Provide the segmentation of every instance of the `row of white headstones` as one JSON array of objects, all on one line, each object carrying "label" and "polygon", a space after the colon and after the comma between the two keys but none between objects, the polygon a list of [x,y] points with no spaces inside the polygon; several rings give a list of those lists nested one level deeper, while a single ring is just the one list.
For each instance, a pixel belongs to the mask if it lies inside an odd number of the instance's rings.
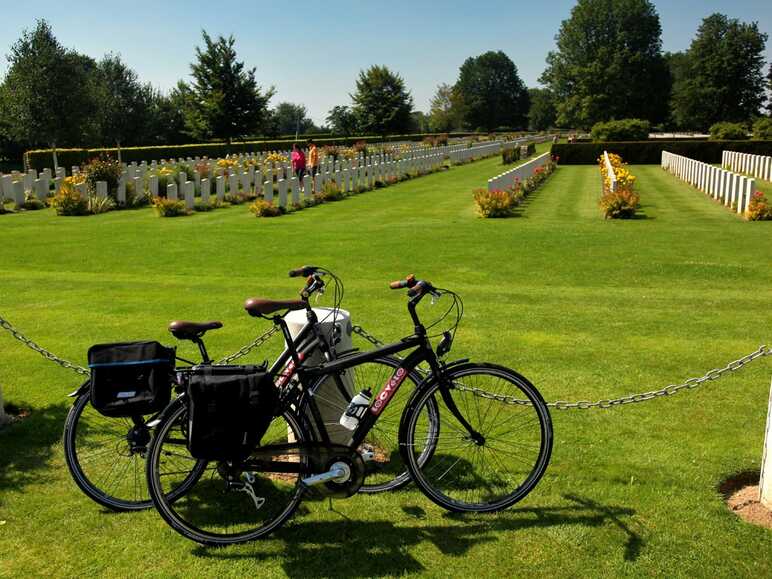
[{"label": "row of white headstones", "polygon": [[[280,206],[286,206],[290,194],[294,203],[299,202],[301,188],[307,198],[322,190],[327,182],[333,181],[344,193],[363,186],[372,187],[375,181],[382,181],[414,172],[424,173],[438,167],[447,157],[453,164],[497,154],[504,148],[513,148],[529,138],[512,141],[493,141],[477,145],[462,143],[429,148],[422,146],[403,147],[399,157],[382,153],[368,156],[361,153],[350,159],[334,161],[332,157],[324,158],[314,175],[304,175],[302,182],[289,162],[264,164],[268,153],[257,153],[238,156],[236,165],[226,170],[218,165],[217,160],[199,158],[175,161],[132,163],[124,166],[116,194],[118,203],[126,202],[127,184],[132,183],[135,192],[147,192],[154,197],[159,196],[159,171],[183,162],[205,170],[201,171],[194,168],[192,176],[179,171],[178,182],[167,184],[166,196],[172,199],[184,199],[189,207],[194,206],[196,194],[200,195],[202,202],[208,203],[213,193],[221,202],[227,193],[241,192],[263,196],[271,202],[277,193]],[[54,194],[58,192],[66,173],[60,166],[54,176],[49,168],[38,173],[31,169],[25,175],[17,172],[0,176],[0,196],[15,201],[17,206],[23,203],[26,195],[31,193],[43,201],[50,195],[50,184],[53,179]],[[107,182],[96,182],[96,197],[107,197]],[[76,186],[84,198],[90,194],[84,183]],[[79,171],[79,167],[72,167],[73,175]]]},{"label": "row of white headstones", "polygon": [[750,200],[755,190],[755,184],[754,179],[696,160],[662,150],[661,167],[667,171],[697,188],[728,207],[735,206],[737,213],[742,215],[747,211]]},{"label": "row of white headstones", "polygon": [[722,166],[732,171],[749,175],[756,178],[768,181],[772,181],[772,156],[767,156],[744,153],[732,151],[722,151]]}]

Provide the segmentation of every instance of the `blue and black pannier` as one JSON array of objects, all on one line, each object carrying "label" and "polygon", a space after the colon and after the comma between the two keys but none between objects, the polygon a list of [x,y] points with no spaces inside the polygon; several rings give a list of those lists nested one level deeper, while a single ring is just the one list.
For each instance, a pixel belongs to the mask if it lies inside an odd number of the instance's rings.
[{"label": "blue and black pannier", "polygon": [[166,347],[155,341],[93,345],[88,351],[88,360],[91,371],[91,402],[94,408],[103,415],[111,417],[128,417],[149,414],[161,411],[170,402],[175,359],[175,349]]}]

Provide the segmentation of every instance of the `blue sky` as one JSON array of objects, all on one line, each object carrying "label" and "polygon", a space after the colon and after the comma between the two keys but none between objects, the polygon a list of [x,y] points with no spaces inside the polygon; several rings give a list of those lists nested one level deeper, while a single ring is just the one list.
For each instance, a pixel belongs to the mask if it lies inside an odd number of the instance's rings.
[{"label": "blue sky", "polygon": [[[97,58],[109,51],[119,53],[143,80],[163,89],[171,88],[179,78],[187,78],[195,46],[201,42],[201,28],[213,35],[235,35],[239,56],[256,69],[260,84],[276,86],[277,93],[271,104],[287,101],[305,104],[312,118],[319,124],[333,105],[348,104],[358,70],[373,64],[385,64],[403,76],[419,110],[426,110],[438,83],[453,83],[464,58],[490,50],[503,50],[513,59],[526,85],[535,86],[562,20],[568,17],[574,0],[555,0],[531,2],[497,1],[440,2],[392,0],[386,3],[348,0],[320,2],[252,2],[180,0],[123,2],[67,0],[28,0],[22,3],[0,0],[0,51],[4,56],[25,27],[31,29],[36,18],[46,17],[62,44]],[[772,36],[772,0],[673,0],[654,2],[662,20],[664,50],[676,51],[687,48],[703,16],[718,11],[745,21],[758,21],[761,30]],[[7,70],[7,61],[0,55],[0,76]],[[767,43],[766,60],[772,60],[772,39]]]}]

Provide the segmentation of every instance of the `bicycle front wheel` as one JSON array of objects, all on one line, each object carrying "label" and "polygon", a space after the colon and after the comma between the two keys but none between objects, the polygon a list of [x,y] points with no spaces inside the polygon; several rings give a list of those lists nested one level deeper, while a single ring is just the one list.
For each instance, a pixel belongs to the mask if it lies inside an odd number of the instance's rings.
[{"label": "bicycle front wheel", "polygon": [[[549,411],[541,395],[526,378],[507,368],[486,364],[467,364],[450,370],[445,375],[450,386],[444,394],[449,395],[460,413],[478,435],[469,432],[443,403],[441,383],[437,380],[415,395],[405,410],[400,429],[400,442],[407,467],[418,486],[432,501],[450,511],[463,512],[490,512],[502,510],[518,502],[530,492],[542,477],[548,465],[552,447],[552,429]],[[429,444],[436,447],[429,459],[421,464],[417,458]],[[439,421],[433,424],[430,415],[431,403],[440,403]]]}]

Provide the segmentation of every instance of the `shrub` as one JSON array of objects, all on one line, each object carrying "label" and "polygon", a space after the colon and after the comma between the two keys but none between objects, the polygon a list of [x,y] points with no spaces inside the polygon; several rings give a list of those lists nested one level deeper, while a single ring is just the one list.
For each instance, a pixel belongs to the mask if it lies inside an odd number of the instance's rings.
[{"label": "shrub", "polygon": [[212,211],[216,207],[212,204],[199,199],[197,199],[194,203],[193,211],[198,212],[205,212]]},{"label": "shrub", "polygon": [[552,156],[559,156],[561,165],[580,164],[595,164],[599,156],[606,150],[612,150],[621,155],[629,164],[660,164],[662,151],[666,150],[676,154],[707,163],[716,164],[721,162],[723,150],[730,149],[734,151],[762,155],[772,155],[772,140],[760,141],[720,141],[693,139],[683,140],[669,140],[654,139],[647,141],[597,143],[553,144],[551,150]]},{"label": "shrub", "polygon": [[35,196],[30,192],[26,192],[24,201],[19,208],[26,210],[37,210],[44,209],[46,206],[45,202],[42,201]]},{"label": "shrub", "polygon": [[332,181],[327,181],[323,186],[322,190],[317,193],[318,198],[323,202],[339,201],[343,199],[345,195],[337,185]]},{"label": "shrub", "polygon": [[505,149],[502,153],[502,164],[506,165],[511,164],[519,160],[520,160],[520,147],[516,147],[512,149]]},{"label": "shrub", "polygon": [[6,208],[4,200],[0,199],[0,215],[8,213],[12,213],[11,212],[10,210]]},{"label": "shrub", "polygon": [[153,204],[159,217],[171,217],[187,215],[189,213],[184,202],[185,201],[173,200],[161,197],[158,197],[153,200]]},{"label": "shrub", "polygon": [[275,205],[271,202],[260,199],[253,201],[248,210],[253,213],[257,217],[273,217],[280,216],[282,212],[281,208]]},{"label": "shrub", "polygon": [[246,203],[248,200],[246,195],[239,193],[229,193],[224,195],[224,201],[232,205],[240,205]]},{"label": "shrub", "polygon": [[108,194],[114,196],[117,190],[118,183],[123,169],[120,163],[106,155],[92,159],[84,165],[83,170],[88,189],[92,193],[96,193],[96,182],[103,181],[107,182],[107,186]]},{"label": "shrub", "polygon": [[473,194],[475,203],[477,207],[477,213],[484,218],[498,218],[511,216],[517,204],[517,200],[513,191],[497,190],[489,191],[486,189],[476,189]]},{"label": "shrub", "polygon": [[88,199],[82,197],[80,192],[74,186],[72,177],[66,177],[62,183],[58,192],[51,200],[51,204],[55,209],[57,214],[61,216],[79,216],[90,214]]},{"label": "shrub", "polygon": [[739,123],[723,122],[719,122],[711,126],[709,131],[711,140],[747,140],[748,138],[747,126]]},{"label": "shrub", "polygon": [[751,221],[772,220],[772,206],[770,206],[767,199],[761,191],[755,192],[750,201],[746,214],[747,219]]},{"label": "shrub", "polygon": [[643,140],[647,139],[650,131],[650,124],[647,120],[629,118],[631,119],[612,120],[605,122],[598,122],[592,127],[591,136],[594,141],[616,141]]},{"label": "shrub", "polygon": [[92,214],[100,214],[108,212],[116,208],[116,202],[109,196],[101,198],[91,194],[88,199],[88,211]]},{"label": "shrub", "polygon": [[763,117],[756,120],[753,125],[753,140],[772,140],[772,118],[768,117]]},{"label": "shrub", "polygon": [[601,198],[600,205],[606,219],[629,219],[633,217],[640,206],[640,200],[638,195],[632,191],[620,189],[614,192],[606,192]]}]

